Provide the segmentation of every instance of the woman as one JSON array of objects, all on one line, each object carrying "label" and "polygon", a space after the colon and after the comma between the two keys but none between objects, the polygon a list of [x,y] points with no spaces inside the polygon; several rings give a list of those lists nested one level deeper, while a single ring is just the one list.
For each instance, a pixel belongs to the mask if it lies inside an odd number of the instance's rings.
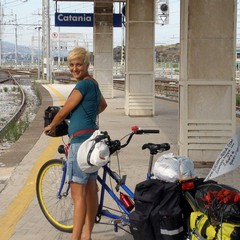
[{"label": "woman", "polygon": [[83,48],[78,47],[69,52],[67,60],[68,60],[70,72],[77,81],[76,85],[62,108],[55,117],[50,125],[44,128],[45,134],[54,131],[55,127],[70,114],[70,123],[68,133],[70,138],[71,144],[68,155],[68,167],[67,178],[71,187],[71,195],[74,203],[73,230],[71,240],[90,240],[98,207],[98,197],[96,180],[97,178],[97,172],[89,174],[87,174],[81,171],[77,163],[77,152],[80,146],[80,144],[90,137],[95,129],[97,129],[96,119],[98,114],[105,110],[107,104],[99,89],[97,82],[88,74],[89,60],[89,53]]}]

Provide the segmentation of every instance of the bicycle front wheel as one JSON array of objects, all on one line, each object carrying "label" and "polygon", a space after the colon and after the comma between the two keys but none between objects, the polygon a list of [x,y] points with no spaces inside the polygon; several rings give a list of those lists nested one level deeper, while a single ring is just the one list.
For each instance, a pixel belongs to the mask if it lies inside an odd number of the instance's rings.
[{"label": "bicycle front wheel", "polygon": [[51,224],[57,229],[64,232],[72,232],[73,226],[73,203],[69,193],[69,184],[64,183],[66,172],[65,160],[57,159],[52,159],[45,163],[41,168],[37,176],[36,191],[38,202],[42,211],[44,215]]}]

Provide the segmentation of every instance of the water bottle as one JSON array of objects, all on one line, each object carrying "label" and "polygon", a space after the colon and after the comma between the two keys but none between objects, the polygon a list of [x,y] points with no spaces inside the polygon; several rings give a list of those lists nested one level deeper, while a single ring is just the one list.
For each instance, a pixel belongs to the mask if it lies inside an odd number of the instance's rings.
[{"label": "water bottle", "polygon": [[127,195],[121,192],[120,193],[120,200],[127,210],[130,211],[134,208],[134,205],[130,197]]}]

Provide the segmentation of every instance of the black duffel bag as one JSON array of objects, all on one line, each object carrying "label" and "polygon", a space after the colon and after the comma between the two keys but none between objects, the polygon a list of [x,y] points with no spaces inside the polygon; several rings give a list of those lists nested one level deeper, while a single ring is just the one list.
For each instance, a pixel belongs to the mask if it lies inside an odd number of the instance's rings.
[{"label": "black duffel bag", "polygon": [[[48,126],[52,121],[55,116],[59,111],[62,108],[58,106],[49,106],[44,112],[44,127]],[[60,124],[57,125],[54,132],[52,132],[49,134],[48,135],[52,137],[60,137],[68,134],[68,125],[64,119]]]}]

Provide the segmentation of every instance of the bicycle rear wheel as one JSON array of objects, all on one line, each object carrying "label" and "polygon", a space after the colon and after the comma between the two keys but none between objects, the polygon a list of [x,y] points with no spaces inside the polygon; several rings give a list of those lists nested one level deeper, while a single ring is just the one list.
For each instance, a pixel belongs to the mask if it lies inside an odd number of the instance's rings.
[{"label": "bicycle rear wheel", "polygon": [[52,159],[45,163],[41,168],[37,176],[36,191],[38,202],[42,211],[44,215],[51,224],[57,229],[64,232],[72,232],[73,224],[73,203],[69,193],[68,195],[69,185],[65,183],[62,190],[60,191],[62,181],[64,183],[65,171],[64,172],[66,162],[65,160],[57,159]]}]

